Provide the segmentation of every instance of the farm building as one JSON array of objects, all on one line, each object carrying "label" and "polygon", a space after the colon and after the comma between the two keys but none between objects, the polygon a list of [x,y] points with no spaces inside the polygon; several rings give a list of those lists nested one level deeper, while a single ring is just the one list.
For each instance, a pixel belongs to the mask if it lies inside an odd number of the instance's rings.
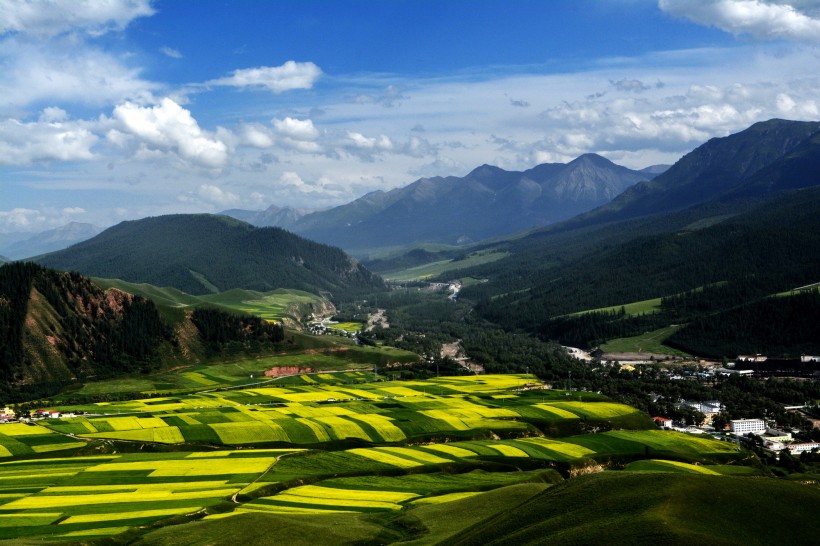
[{"label": "farm building", "polygon": [[663,428],[671,429],[673,427],[673,423],[672,419],[665,418],[663,417],[657,416],[653,417],[653,421],[659,426]]}]

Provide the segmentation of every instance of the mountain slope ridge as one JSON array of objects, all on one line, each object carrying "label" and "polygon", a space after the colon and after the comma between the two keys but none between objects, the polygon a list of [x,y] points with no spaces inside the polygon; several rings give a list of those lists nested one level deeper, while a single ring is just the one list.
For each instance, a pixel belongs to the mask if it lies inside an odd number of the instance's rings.
[{"label": "mountain slope ridge", "polygon": [[110,228],[94,238],[62,251],[38,257],[37,262],[52,268],[77,271],[93,277],[118,278],[132,282],[172,287],[196,295],[236,288],[265,291],[281,288],[293,288],[314,292],[353,292],[383,288],[383,281],[337,248],[310,241],[281,229],[272,227],[260,228],[225,216],[207,215],[169,215],[122,223]]}]

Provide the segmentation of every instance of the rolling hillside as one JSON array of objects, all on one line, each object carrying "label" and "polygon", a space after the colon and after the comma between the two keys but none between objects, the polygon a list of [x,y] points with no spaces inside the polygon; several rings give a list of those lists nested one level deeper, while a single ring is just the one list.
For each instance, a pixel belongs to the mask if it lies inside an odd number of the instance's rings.
[{"label": "rolling hillside", "polygon": [[351,252],[360,254],[368,249],[434,242],[453,244],[465,244],[567,219],[607,202],[635,183],[648,179],[655,175],[629,170],[595,154],[586,154],[567,164],[543,164],[522,172],[510,171],[487,165],[477,168],[464,177],[423,178],[407,186],[386,192],[378,191],[370,193],[348,204],[331,209],[306,215],[291,224],[292,230],[311,239],[339,246]]},{"label": "rolling hillside", "polygon": [[92,379],[111,378],[155,372],[173,364],[198,362],[228,352],[263,349],[284,340],[284,331],[281,325],[270,323],[257,316],[228,312],[211,307],[198,308],[169,317],[150,300],[115,288],[101,289],[87,277],[48,269],[30,262],[16,262],[0,268],[0,398],[7,400],[29,399],[53,394],[66,385],[81,383]]},{"label": "rolling hillside", "polygon": [[122,279],[131,282],[173,287],[193,295],[222,292],[234,288],[263,291],[286,288],[335,294],[356,293],[381,289],[383,281],[338,249],[304,239],[278,228],[256,228],[246,223],[222,216],[204,215],[171,215],[122,223],[107,230],[96,237],[66,250],[39,257],[37,262],[57,269],[77,271],[89,276]]},{"label": "rolling hillside", "polygon": [[[515,510],[502,513],[473,527],[450,542],[457,545],[534,544],[745,544],[785,540],[798,542],[811,541],[820,528],[817,522],[807,523],[805,509],[810,506],[820,507],[820,495],[816,489],[791,483],[735,477],[666,473],[621,473],[609,472],[582,477],[545,491],[517,506]],[[760,506],[761,499],[765,499],[766,517],[749,518]],[[772,533],[772,521],[778,521],[777,526],[786,534]]]}]

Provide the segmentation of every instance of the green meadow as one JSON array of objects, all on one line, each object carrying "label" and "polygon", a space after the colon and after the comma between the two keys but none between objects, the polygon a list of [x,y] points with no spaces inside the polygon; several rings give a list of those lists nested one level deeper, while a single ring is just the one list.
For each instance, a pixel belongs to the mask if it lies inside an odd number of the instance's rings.
[{"label": "green meadow", "polygon": [[469,254],[461,259],[448,259],[429,263],[405,269],[383,273],[382,275],[385,279],[396,282],[423,280],[433,277],[439,276],[449,271],[453,271],[497,261],[506,257],[510,254],[506,252],[480,251]]},{"label": "green meadow", "polygon": [[282,289],[266,292],[238,289],[234,289],[219,293],[200,296],[194,296],[171,287],[158,287],[148,284],[131,283],[117,279],[95,279],[95,282],[103,288],[115,288],[151,299],[159,305],[174,308],[192,308],[205,305],[216,306],[231,310],[236,310],[255,315],[267,320],[276,321],[287,319],[298,321],[312,308],[326,304],[324,299],[311,293],[292,289]]},{"label": "green meadow", "polygon": [[688,353],[667,346],[663,344],[666,339],[679,330],[683,326],[675,325],[663,328],[635,336],[624,338],[613,339],[600,346],[600,349],[607,353],[625,353],[630,352],[662,354],[686,357],[691,357]]}]

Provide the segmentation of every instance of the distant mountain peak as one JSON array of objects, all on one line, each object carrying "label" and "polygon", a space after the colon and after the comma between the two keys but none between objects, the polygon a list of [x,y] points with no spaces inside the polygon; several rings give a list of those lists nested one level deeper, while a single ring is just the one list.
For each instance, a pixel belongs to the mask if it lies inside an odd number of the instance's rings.
[{"label": "distant mountain peak", "polygon": [[[572,221],[571,225],[619,220],[673,212],[713,200],[735,198],[741,195],[747,197],[819,184],[817,174],[820,163],[820,122],[788,121],[779,118],[753,124],[746,129],[728,136],[713,138],[684,156],[667,170],[656,176],[648,183],[634,185],[611,202]],[[791,157],[796,151],[800,151],[799,157]]]},{"label": "distant mountain peak", "polygon": [[617,165],[597,154],[586,154],[568,163],[541,164],[522,172],[510,171],[488,164],[477,167],[464,176],[421,178],[403,187],[376,194],[372,192],[345,205],[303,217],[291,229],[309,238],[357,252],[363,249],[428,242],[461,244],[465,241],[478,241],[560,221],[604,203],[628,187],[650,177]]}]

